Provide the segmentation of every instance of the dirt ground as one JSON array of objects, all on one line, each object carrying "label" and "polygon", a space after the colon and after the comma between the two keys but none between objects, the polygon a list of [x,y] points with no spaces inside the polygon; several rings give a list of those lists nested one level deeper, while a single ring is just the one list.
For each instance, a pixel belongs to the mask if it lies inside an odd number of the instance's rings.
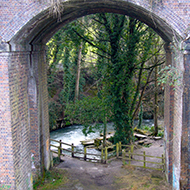
[{"label": "dirt ground", "polygon": [[[166,183],[165,176],[164,172],[153,170],[151,170],[125,165],[124,166],[121,160],[114,160],[107,164],[94,163],[90,162],[81,161],[77,159],[65,156],[61,158],[65,160],[56,167],[66,170],[66,174],[68,177],[68,182],[63,186],[56,190],[150,190],[169,190],[172,188]],[[163,140],[154,141],[152,145],[148,148],[144,147],[140,148],[134,150],[135,153],[141,153],[145,151],[147,155],[161,156],[163,152]],[[150,157],[150,161],[158,161],[151,158]],[[154,165],[149,165],[150,168]]]}]

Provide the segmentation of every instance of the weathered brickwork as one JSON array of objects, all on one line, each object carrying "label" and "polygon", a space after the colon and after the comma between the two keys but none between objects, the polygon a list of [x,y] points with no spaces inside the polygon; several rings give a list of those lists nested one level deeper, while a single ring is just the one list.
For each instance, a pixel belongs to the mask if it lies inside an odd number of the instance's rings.
[{"label": "weathered brickwork", "polygon": [[[188,40],[190,36],[190,4],[189,0],[127,0],[69,0],[64,3],[64,10],[61,15],[61,22],[58,22],[56,18],[49,13],[49,4],[38,0],[1,0],[0,5],[0,106],[0,188],[19,189],[32,189],[32,178],[42,171],[42,165],[48,169],[50,164],[49,153],[48,102],[45,47],[44,45],[51,36],[61,27],[65,24],[81,16],[99,12],[111,12],[129,15],[134,17],[144,22],[155,30],[166,42],[166,56],[167,64],[176,66],[183,75],[181,85],[174,90],[172,86],[166,86],[165,95],[165,140],[166,172],[167,176],[174,189],[190,189],[190,116],[189,112],[190,104],[190,67],[190,46]],[[173,39],[174,36],[181,44],[186,42],[185,50],[178,51],[176,60],[176,54],[169,44]]]},{"label": "weathered brickwork", "polygon": [[[164,99],[165,99],[164,111],[164,115],[165,121],[164,119],[165,129],[165,147],[166,165],[166,172],[168,180],[171,184],[172,180],[172,160],[173,148],[172,144],[173,134],[173,121],[171,117],[173,115],[171,115],[173,103],[172,98],[173,100],[173,93],[172,86],[171,88],[168,84],[165,88],[165,95]],[[166,57],[166,61],[168,65],[172,65],[172,58],[171,49],[168,43],[165,46]]]},{"label": "weathered brickwork", "polygon": [[41,98],[41,117],[42,117],[40,125],[42,139],[41,140],[41,149],[43,149],[44,165],[47,169],[50,165],[49,148],[49,135],[50,137],[49,130],[49,122],[48,105],[48,101],[47,82],[47,73],[46,56],[45,51],[41,51],[39,55],[38,54],[39,58],[41,64],[38,64],[39,68],[38,66],[39,71],[42,71],[40,77],[39,76]]},{"label": "weathered brickwork", "polygon": [[28,72],[28,65],[29,67],[28,56],[29,56],[28,52],[14,52],[9,54],[10,58],[9,67],[9,86],[10,92],[11,114],[11,122],[12,130],[13,146],[14,164],[16,184],[16,189],[27,189],[31,187],[31,163],[27,161],[31,159],[30,146],[30,130],[28,110],[28,96],[27,92]]},{"label": "weathered brickwork", "polygon": [[185,69],[184,74],[184,83],[183,102],[183,109],[182,128],[182,135],[181,144],[182,142],[181,151],[181,163],[182,161],[181,168],[181,187],[188,189],[190,189],[190,154],[189,150],[190,140],[190,120],[189,116],[190,112],[190,105],[189,107],[190,101],[190,40],[187,40],[185,45],[186,49],[184,52],[184,60],[185,64],[184,65]]},{"label": "weathered brickwork", "polygon": [[[35,79],[34,85],[36,85],[36,87],[31,89],[33,93],[34,97],[31,100],[33,107],[30,107],[30,112],[35,114],[34,115],[34,116],[31,115],[32,120],[36,120],[36,122],[35,123],[31,122],[31,126],[33,130],[32,133],[36,134],[32,136],[31,141],[35,142],[32,146],[32,151],[34,154],[34,164],[37,169],[40,165],[44,165],[47,169],[48,168],[50,164],[49,157],[49,121],[48,106],[48,102],[47,81],[47,67],[45,58],[46,58],[45,50],[44,50],[40,48],[38,51],[34,51],[32,54],[32,58],[31,62],[32,62],[30,70],[33,70],[33,82]],[[45,159],[41,160],[42,156]]]},{"label": "weathered brickwork", "polygon": [[176,85],[175,87],[174,98],[174,111],[173,115],[174,119],[173,136],[172,143],[173,141],[173,161],[172,165],[173,173],[173,186],[175,189],[179,189],[180,185],[180,176],[181,168],[180,170],[181,164],[181,146],[182,126],[182,106],[183,98],[182,100],[183,92],[183,72],[182,72],[184,69],[183,64],[184,63],[179,60],[183,60],[183,53],[179,51],[178,54],[176,50],[176,52],[173,52],[174,59],[172,60],[176,60],[174,64],[178,70],[179,74],[181,74],[181,78],[178,81],[179,85]]},{"label": "weathered brickwork", "polygon": [[11,122],[11,110],[9,92],[9,79],[8,64],[10,59],[9,58],[9,54],[7,53],[0,53],[0,106],[0,157],[0,189],[11,187],[13,190],[15,187],[15,176],[13,158],[13,145],[12,141]]},{"label": "weathered brickwork", "polygon": [[[190,19],[189,15],[190,5],[188,0],[172,0],[174,1],[163,0],[163,4],[168,7],[170,7],[170,9],[176,13],[180,18],[182,20],[186,23],[187,27],[186,25],[187,28],[190,27]],[[187,30],[186,31],[187,33]]]},{"label": "weathered brickwork", "polygon": [[[106,11],[119,12],[125,14],[129,14],[132,16],[138,17],[138,19],[142,20],[156,29],[160,23],[157,23],[157,19],[160,18],[171,25],[173,29],[177,31],[181,36],[185,37],[189,23],[189,4],[187,0],[176,1],[168,0],[153,1],[145,0],[124,0],[116,1],[110,0],[106,1],[99,0],[93,1],[73,0],[69,0],[65,5],[64,13],[67,18],[68,23],[68,16],[71,12],[67,6],[67,4],[71,4],[68,7],[74,6],[71,8],[75,13],[74,15],[70,15],[70,20],[74,19],[80,16],[100,11]],[[44,10],[48,8],[48,3],[38,3],[41,1],[33,0],[28,1],[22,0],[17,1],[15,0],[8,0],[4,1],[1,1],[2,10],[1,15],[3,19],[0,23],[0,35],[3,41],[10,41],[19,30],[29,21],[26,33],[29,33],[32,29],[37,23],[36,22],[41,20],[42,18],[39,19],[37,15],[41,13],[43,10],[46,17],[49,17],[49,11],[46,11],[46,15]],[[154,14],[158,15],[153,22],[152,18],[154,19]],[[32,17],[37,16],[35,21],[35,19],[32,23]],[[152,17],[149,13],[153,12]],[[161,29],[165,30],[164,25]],[[48,23],[44,23],[43,27]],[[20,39],[20,35],[16,37]],[[64,22],[64,19],[61,20]],[[43,0],[40,2],[44,2]],[[138,7],[140,8],[138,11]],[[50,33],[52,32],[50,29]]]},{"label": "weathered brickwork", "polygon": [[40,128],[40,107],[39,84],[39,77],[38,58],[38,52],[31,52],[30,55],[30,61],[29,76],[28,87],[29,101],[30,121],[30,125],[31,131],[30,129],[31,136],[30,134],[31,146],[31,150],[32,156],[31,154],[32,160],[32,167],[33,175],[35,175],[37,169],[40,173],[41,171],[40,165],[42,164],[41,161],[40,141],[40,133],[41,135]]}]

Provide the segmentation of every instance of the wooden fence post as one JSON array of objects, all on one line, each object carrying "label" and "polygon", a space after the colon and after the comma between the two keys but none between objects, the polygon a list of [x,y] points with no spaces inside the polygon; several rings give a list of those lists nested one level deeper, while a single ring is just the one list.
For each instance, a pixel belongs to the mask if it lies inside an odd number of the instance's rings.
[{"label": "wooden fence post", "polygon": [[128,164],[131,165],[131,152],[130,149],[128,153],[129,155],[129,160]]},{"label": "wooden fence post", "polygon": [[121,142],[119,142],[119,152],[122,152],[122,149]]},{"label": "wooden fence post", "polygon": [[72,157],[74,157],[74,144],[72,142]]},{"label": "wooden fence post", "polygon": [[144,157],[143,161],[144,160],[143,166],[145,169],[146,165],[146,162],[145,151],[143,151],[143,159]]},{"label": "wooden fence post", "polygon": [[60,155],[62,153],[62,149],[61,151],[62,145],[62,140],[60,140],[59,143],[60,151]]},{"label": "wooden fence post", "polygon": [[61,139],[59,142],[58,153],[59,162],[61,159]]},{"label": "wooden fence post", "polygon": [[50,159],[51,167],[53,167],[53,154],[50,150]]},{"label": "wooden fence post", "polygon": [[86,147],[84,147],[84,159],[86,162],[86,156],[87,152]]},{"label": "wooden fence post", "polygon": [[104,157],[103,153],[104,154],[103,150],[104,152],[104,148],[102,148],[101,153],[101,163],[103,163],[103,155]]},{"label": "wooden fence post", "polygon": [[107,147],[105,147],[105,163],[107,163],[108,154]]},{"label": "wooden fence post", "polygon": [[165,159],[163,154],[162,153],[162,158],[163,170],[165,173]]},{"label": "wooden fence post", "polygon": [[122,152],[122,157],[123,165],[125,165],[125,149],[123,149]]},{"label": "wooden fence post", "polygon": [[132,143],[131,148],[131,152],[133,155],[134,149],[134,145]]},{"label": "wooden fence post", "polygon": [[125,165],[125,149],[124,149],[120,152],[122,153],[122,157],[123,165]]},{"label": "wooden fence post", "polygon": [[134,146],[132,143],[131,148],[131,160],[133,158]]},{"label": "wooden fence post", "polygon": [[119,156],[119,145],[120,144],[116,143],[116,153],[117,159]]}]

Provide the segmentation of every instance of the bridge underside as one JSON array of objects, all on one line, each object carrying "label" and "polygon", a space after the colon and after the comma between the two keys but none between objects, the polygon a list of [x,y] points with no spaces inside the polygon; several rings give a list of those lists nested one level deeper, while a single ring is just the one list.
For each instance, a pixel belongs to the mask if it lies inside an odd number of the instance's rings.
[{"label": "bridge underside", "polygon": [[[16,10],[16,16],[13,14],[8,25],[1,29],[0,58],[0,99],[1,103],[0,112],[0,139],[1,143],[0,148],[0,188],[5,187],[11,189],[32,189],[32,182],[36,175],[41,173],[43,167],[48,169],[50,165],[49,146],[49,132],[48,101],[45,44],[57,30],[67,23],[82,16],[99,12],[110,12],[124,14],[134,17],[142,21],[154,29],[165,41],[166,58],[167,64],[175,66],[181,74],[181,86],[174,87],[166,85],[165,94],[165,143],[166,165],[166,174],[174,189],[190,189],[190,102],[190,39],[187,38],[186,32],[190,23],[183,14],[179,16],[171,7],[172,1],[160,1],[153,6],[144,0],[129,1],[113,0],[102,1],[102,0],[93,1],[89,0],[83,1],[82,0],[76,1],[72,0],[64,3],[64,9],[60,17],[61,23],[53,15],[49,15],[49,5],[33,1],[30,3],[22,2],[16,9],[14,5],[17,1],[12,0],[8,5],[11,11]],[[174,52],[170,45],[174,37],[182,44],[181,48]],[[190,11],[186,13],[190,19]],[[15,28],[12,23],[15,18]]]}]

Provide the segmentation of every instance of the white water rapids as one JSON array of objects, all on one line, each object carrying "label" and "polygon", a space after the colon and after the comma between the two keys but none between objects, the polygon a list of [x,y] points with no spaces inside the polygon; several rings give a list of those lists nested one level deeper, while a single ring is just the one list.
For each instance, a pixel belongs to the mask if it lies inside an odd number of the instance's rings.
[{"label": "white water rapids", "polygon": [[[74,125],[61,129],[59,129],[50,133],[50,138],[58,141],[61,140],[63,140],[61,141],[68,144],[72,144],[73,143],[76,147],[75,151],[78,151],[83,152],[83,146],[80,141],[91,139],[94,139],[100,136],[100,132],[104,131],[103,130],[103,125],[101,129],[99,130],[95,130],[95,133],[91,133],[86,136],[84,135],[82,131],[83,127],[82,125]],[[114,130],[114,128],[113,123],[108,123],[107,126],[107,132],[113,132]],[[153,124],[153,120],[143,120],[143,125],[145,125],[151,127]],[[100,156],[100,151],[99,151],[95,149],[88,149],[87,151],[88,153],[99,154]],[[71,150],[70,146],[62,145],[62,148],[65,148]],[[63,151],[63,153],[71,156],[71,153],[67,152],[68,151]],[[57,146],[58,146],[58,143],[52,142],[50,143]],[[134,121],[134,125],[137,125],[138,121]],[[56,149],[52,147],[51,149],[55,149],[54,150]]]}]

